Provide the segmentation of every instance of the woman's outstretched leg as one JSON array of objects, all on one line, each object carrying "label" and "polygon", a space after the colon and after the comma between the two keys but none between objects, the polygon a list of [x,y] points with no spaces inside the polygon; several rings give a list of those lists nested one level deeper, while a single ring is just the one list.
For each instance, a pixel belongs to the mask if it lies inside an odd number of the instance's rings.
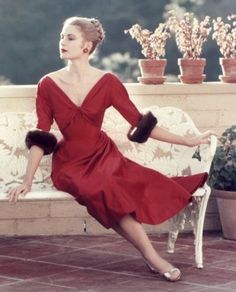
[{"label": "woman's outstretched leg", "polygon": [[[119,223],[112,227],[114,230],[125,238],[137,248],[147,263],[157,271],[162,274],[172,270],[173,266],[165,260],[157,253],[143,228],[143,226],[138,222],[130,215],[125,215],[119,222]],[[176,270],[171,273],[171,280],[178,279],[180,275],[180,271],[176,269]]]}]

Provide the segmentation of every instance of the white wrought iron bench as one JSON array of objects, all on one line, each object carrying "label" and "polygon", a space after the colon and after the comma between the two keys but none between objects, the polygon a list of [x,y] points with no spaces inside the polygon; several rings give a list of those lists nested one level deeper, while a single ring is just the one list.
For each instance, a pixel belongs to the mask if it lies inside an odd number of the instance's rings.
[{"label": "white wrought iron bench", "polygon": [[[201,157],[201,161],[192,158],[196,148],[174,145],[150,139],[144,144],[133,143],[127,139],[126,134],[129,128],[129,124],[113,109],[109,109],[106,114],[104,121],[103,127],[106,131],[116,143],[123,154],[129,158],[141,164],[159,171],[169,176],[186,175],[205,171],[209,171],[211,162],[214,154],[217,142],[216,137],[212,136],[210,145],[201,145],[200,149]],[[0,113],[0,159],[1,163],[0,174],[0,201],[5,199],[5,191],[9,186],[14,187],[20,183],[25,170],[27,159],[27,151],[24,142],[25,136],[28,130],[34,127],[36,118],[34,112],[8,112],[4,113]],[[194,200],[186,209],[170,220],[170,227],[168,243],[168,252],[173,253],[175,244],[179,231],[184,229],[185,223],[189,221],[192,225],[195,238],[195,260],[197,268],[203,268],[202,242],[203,236],[203,228],[207,204],[210,194],[210,187],[206,184],[194,193]],[[190,117],[182,110],[172,107],[161,107],[154,106],[141,110],[144,112],[150,110],[158,119],[158,125],[166,128],[175,133],[183,135],[191,135],[198,132],[198,131]],[[24,200],[35,197],[40,193],[45,197],[73,199],[70,195],[56,190],[52,185],[50,178],[50,168],[51,156],[44,156],[40,166],[36,174],[32,190]],[[59,137],[58,131],[55,128],[54,133]]]}]

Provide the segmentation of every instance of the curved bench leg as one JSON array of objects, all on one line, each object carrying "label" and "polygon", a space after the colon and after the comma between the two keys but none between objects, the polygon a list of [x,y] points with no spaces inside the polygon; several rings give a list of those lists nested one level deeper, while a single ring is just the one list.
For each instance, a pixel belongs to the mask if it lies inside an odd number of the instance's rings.
[{"label": "curved bench leg", "polygon": [[206,190],[206,192],[203,197],[195,197],[195,199],[193,203],[191,215],[191,222],[192,224],[195,237],[195,259],[196,267],[202,269],[203,267],[203,229],[206,211],[208,201],[210,194],[210,189],[207,185]]},{"label": "curved bench leg", "polygon": [[203,203],[203,197],[195,197],[192,203],[191,218],[191,224],[193,228],[194,237],[195,253],[195,259],[196,267],[199,268],[203,268],[203,261],[202,248],[203,226],[200,214],[200,210]]},{"label": "curved bench leg", "polygon": [[182,211],[169,220],[170,225],[169,236],[168,235],[167,252],[170,253],[174,253],[175,245],[179,232],[180,231],[184,229],[185,222],[186,220],[186,216],[184,211]]}]

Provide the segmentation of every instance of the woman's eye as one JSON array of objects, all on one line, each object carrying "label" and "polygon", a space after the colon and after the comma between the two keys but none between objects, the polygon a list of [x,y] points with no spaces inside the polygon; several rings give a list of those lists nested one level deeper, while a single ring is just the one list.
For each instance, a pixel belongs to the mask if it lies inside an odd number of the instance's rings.
[{"label": "woman's eye", "polygon": [[60,35],[60,40],[62,40],[66,38],[66,39],[70,41],[75,40],[75,37],[74,36],[70,36]]}]

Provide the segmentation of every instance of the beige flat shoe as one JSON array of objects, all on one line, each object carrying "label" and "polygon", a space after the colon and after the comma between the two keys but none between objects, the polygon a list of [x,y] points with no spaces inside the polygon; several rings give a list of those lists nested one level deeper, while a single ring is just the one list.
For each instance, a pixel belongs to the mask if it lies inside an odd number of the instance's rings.
[{"label": "beige flat shoe", "polygon": [[146,263],[148,267],[151,272],[157,274],[161,274],[167,281],[171,282],[175,282],[180,280],[181,276],[181,271],[177,268],[173,267],[168,271],[162,274],[163,273],[160,273],[154,268],[146,261]]},{"label": "beige flat shoe", "polygon": [[177,268],[174,267],[172,268],[168,271],[163,274],[164,278],[168,281],[173,282],[179,281],[181,277],[181,271]]}]

